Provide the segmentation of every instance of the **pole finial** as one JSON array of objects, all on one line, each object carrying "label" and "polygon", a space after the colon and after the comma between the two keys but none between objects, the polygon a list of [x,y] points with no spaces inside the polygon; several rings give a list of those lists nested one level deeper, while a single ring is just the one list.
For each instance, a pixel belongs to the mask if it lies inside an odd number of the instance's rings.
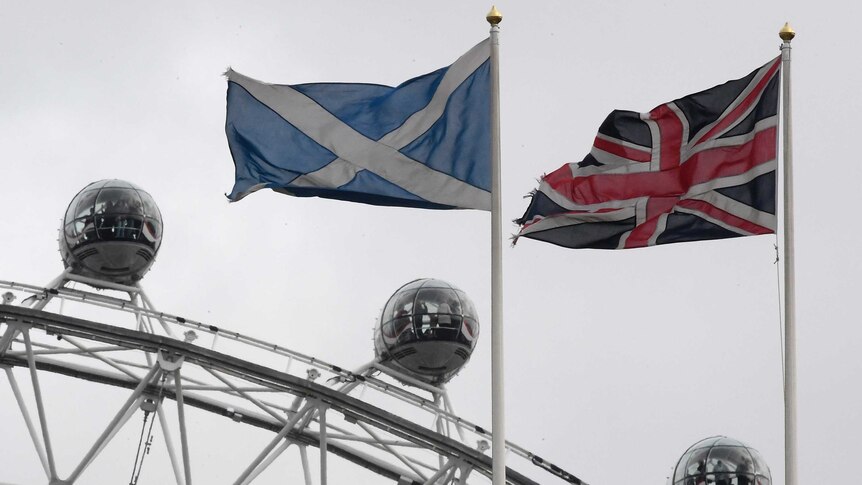
[{"label": "pole finial", "polygon": [[788,43],[794,38],[796,34],[789,24],[789,22],[786,22],[779,32],[779,36],[784,42]]},{"label": "pole finial", "polygon": [[491,9],[486,16],[486,20],[492,25],[498,25],[502,20],[502,15],[500,11],[496,8],[497,7],[493,5]]}]

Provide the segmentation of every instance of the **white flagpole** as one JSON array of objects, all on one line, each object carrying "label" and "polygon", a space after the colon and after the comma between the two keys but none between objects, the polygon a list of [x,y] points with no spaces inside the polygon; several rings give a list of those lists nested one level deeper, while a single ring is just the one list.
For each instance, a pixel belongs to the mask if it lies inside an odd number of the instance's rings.
[{"label": "white flagpole", "polygon": [[796,386],[796,340],[795,317],[795,279],[793,223],[793,184],[792,161],[790,80],[791,40],[795,37],[795,33],[787,22],[778,34],[783,42],[781,48],[782,75],[783,153],[784,209],[783,216],[784,238],[784,384],[785,426],[785,485],[797,485]]},{"label": "white flagpole", "polygon": [[491,297],[491,331],[492,437],[492,485],[506,485],[505,421],[504,417],[503,314],[502,267],[501,174],[500,115],[499,86],[499,24],[503,17],[494,5],[485,18],[491,26],[490,33],[491,107],[490,105],[492,182],[491,267],[492,292]]}]

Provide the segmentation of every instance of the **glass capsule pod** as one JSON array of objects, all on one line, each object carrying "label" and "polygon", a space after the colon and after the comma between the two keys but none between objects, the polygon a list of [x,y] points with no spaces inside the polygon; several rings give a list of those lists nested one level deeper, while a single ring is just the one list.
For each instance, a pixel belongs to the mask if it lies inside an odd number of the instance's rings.
[{"label": "glass capsule pod", "polygon": [[676,465],[672,476],[668,482],[673,485],[771,485],[771,474],[769,469],[759,452],[734,439],[722,436],[714,436],[700,441],[691,446],[682,456]]},{"label": "glass capsule pod", "polygon": [[88,185],[75,196],[66,210],[59,240],[61,253],[65,267],[72,269],[72,273],[114,283],[131,284],[141,279],[150,268],[161,244],[163,223],[161,214],[154,200],[146,191],[131,183],[120,180],[101,180]]},{"label": "glass capsule pod", "polygon": [[378,360],[386,366],[420,380],[436,384],[446,382],[459,371],[469,359],[476,344],[479,331],[477,313],[472,302],[462,290],[444,281],[426,278],[413,281],[402,286],[387,301],[375,331],[375,353]]}]

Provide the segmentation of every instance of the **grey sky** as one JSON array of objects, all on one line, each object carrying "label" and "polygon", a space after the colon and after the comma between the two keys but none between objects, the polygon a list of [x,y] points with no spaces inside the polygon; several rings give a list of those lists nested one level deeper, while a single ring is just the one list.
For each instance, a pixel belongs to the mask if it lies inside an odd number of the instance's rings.
[{"label": "grey sky", "polygon": [[[487,3],[470,0],[431,2],[152,2],[121,6],[107,2],[17,2],[0,8],[0,209],[0,279],[43,285],[62,271],[55,235],[67,203],[86,183],[103,178],[126,178],[153,194],[165,218],[165,239],[157,261],[143,283],[159,309],[259,336],[350,368],[371,360],[373,321],[391,292],[417,276],[449,280],[471,294],[482,316],[482,337],[472,361],[450,385],[455,407],[467,419],[490,426],[489,215],[478,211],[425,211],[293,198],[263,190],[229,206],[224,195],[233,185],[233,167],[223,130],[226,81],[220,75],[229,66],[249,76],[274,83],[341,81],[394,84],[446,65],[487,35]],[[602,120],[613,108],[646,111],[661,103],[742,76],[778,54],[778,30],[788,19],[799,34],[793,45],[799,365],[799,483],[839,483],[860,452],[862,328],[854,323],[859,236],[840,211],[858,206],[861,171],[853,146],[862,70],[851,52],[862,8],[854,2],[668,2],[501,2],[503,219],[520,217],[538,176],[585,155]],[[765,236],[626,251],[566,250],[527,239],[504,249],[507,437],[594,484],[663,483],[675,460],[690,444],[712,434],[727,434],[762,451],[777,483],[783,483],[783,417],[775,237]],[[22,459],[37,463],[28,442],[4,440],[0,450],[0,481],[31,483],[39,476],[16,472]],[[52,419],[73,434],[77,428],[101,427],[104,417],[82,412]],[[5,382],[0,387],[0,418],[26,435]],[[214,419],[227,439],[248,439],[240,427]]]}]

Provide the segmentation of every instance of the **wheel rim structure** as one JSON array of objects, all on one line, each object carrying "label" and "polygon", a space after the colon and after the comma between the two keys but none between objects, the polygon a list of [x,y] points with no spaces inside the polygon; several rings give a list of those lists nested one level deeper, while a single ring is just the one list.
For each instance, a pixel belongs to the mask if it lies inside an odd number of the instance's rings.
[{"label": "wheel rim structure", "polygon": [[[486,430],[455,415],[445,389],[419,383],[415,393],[385,374],[393,372],[371,363],[353,372],[280,346],[213,326],[156,311],[141,287],[111,286],[108,291],[95,292],[65,287],[93,282],[66,272],[45,288],[0,280],[0,288],[30,295],[18,306],[0,304],[0,362],[49,484],[88,483],[87,470],[125,425],[149,405],[165,445],[175,483],[191,485],[195,467],[208,465],[190,461],[190,447],[194,446],[194,429],[187,429],[188,413],[203,410],[270,433],[249,444],[243,462],[231,462],[223,482],[240,485],[252,482],[290,448],[299,450],[300,468],[306,484],[327,484],[331,455],[374,472],[380,483],[416,484],[489,483],[493,460],[484,453],[491,436]],[[71,470],[57,470],[39,375],[67,376],[130,391],[93,444],[85,443]],[[582,483],[577,477],[512,443],[507,443],[508,452],[523,460],[507,469],[507,484]],[[78,317],[97,307],[102,322]],[[309,462],[308,447],[314,448],[320,462],[313,467]],[[29,380],[32,393],[27,399],[19,382]],[[512,469],[521,464],[530,469],[529,476]],[[192,343],[201,334],[209,347]],[[58,312],[44,310],[50,304],[60,307]],[[176,419],[166,419],[166,409],[176,414]]]}]

